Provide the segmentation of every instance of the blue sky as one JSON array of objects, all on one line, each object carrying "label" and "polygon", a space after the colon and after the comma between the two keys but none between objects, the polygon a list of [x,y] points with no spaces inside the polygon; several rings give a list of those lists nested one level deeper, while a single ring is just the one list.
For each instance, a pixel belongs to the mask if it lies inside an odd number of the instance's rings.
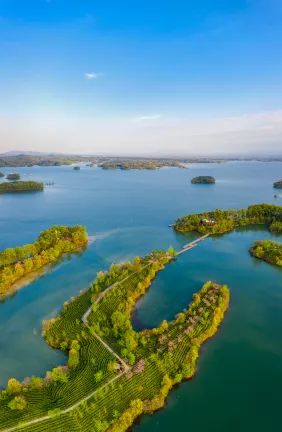
[{"label": "blue sky", "polygon": [[114,1],[16,0],[0,0],[0,131],[3,139],[0,145],[2,151],[13,149],[57,150],[59,143],[63,151],[108,153],[199,153],[215,151],[262,151],[266,145],[274,152],[282,150],[281,136],[282,110],[282,2],[278,0],[173,0]]}]

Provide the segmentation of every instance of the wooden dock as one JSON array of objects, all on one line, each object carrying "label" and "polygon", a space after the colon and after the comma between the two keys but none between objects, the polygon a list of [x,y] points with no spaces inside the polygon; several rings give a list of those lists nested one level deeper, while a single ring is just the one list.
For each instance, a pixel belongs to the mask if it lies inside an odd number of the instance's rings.
[{"label": "wooden dock", "polygon": [[177,255],[181,254],[197,246],[199,242],[203,241],[210,236],[207,234],[203,236],[183,246],[181,251],[178,252]]}]

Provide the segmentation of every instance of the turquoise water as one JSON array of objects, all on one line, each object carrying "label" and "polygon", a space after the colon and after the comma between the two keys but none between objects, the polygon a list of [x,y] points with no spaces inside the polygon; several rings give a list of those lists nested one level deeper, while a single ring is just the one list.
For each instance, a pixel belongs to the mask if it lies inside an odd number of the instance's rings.
[{"label": "turquoise water", "polygon": [[[71,167],[43,167],[8,169],[0,168],[4,172],[19,171],[25,178],[55,183],[43,192],[0,196],[0,249],[34,241],[40,231],[56,224],[85,224],[93,241],[84,253],[69,260],[65,260],[51,272],[0,303],[0,387],[4,387],[11,376],[21,380],[26,376],[40,375],[65,360],[64,355],[48,347],[40,336],[42,320],[56,315],[65,300],[90,284],[99,270],[108,268],[112,262],[119,262],[158,248],[166,248],[171,244],[178,249],[197,234],[181,235],[166,227],[180,215],[218,208],[239,208],[262,202],[282,204],[282,197],[274,200],[272,182],[282,178],[282,163],[244,163],[193,165],[190,170],[166,169],[155,171],[103,171],[97,168],[82,167],[81,171],[73,171]],[[230,308],[218,334],[202,347],[196,376],[171,392],[165,409],[152,416],[143,416],[135,428],[137,432],[170,431],[175,427],[185,430],[191,427],[203,431],[207,429],[214,431],[273,431],[279,429],[282,379],[282,270],[254,259],[248,253],[249,246],[254,240],[272,237],[261,226],[246,230],[241,229],[220,237],[210,238],[194,249],[180,256],[177,262],[171,264],[157,277],[148,293],[137,305],[133,319],[136,328],[152,327],[164,319],[171,319],[190,302],[192,294],[208,279],[227,284],[231,290]],[[217,185],[190,185],[190,179],[197,175],[213,175],[217,180]]]}]

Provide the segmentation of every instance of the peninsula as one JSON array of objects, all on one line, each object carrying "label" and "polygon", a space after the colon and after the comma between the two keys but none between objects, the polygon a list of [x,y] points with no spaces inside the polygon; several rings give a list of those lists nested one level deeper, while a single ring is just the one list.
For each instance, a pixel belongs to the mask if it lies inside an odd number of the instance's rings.
[{"label": "peninsula", "polygon": [[156,328],[135,333],[131,321],[131,313],[138,299],[145,294],[157,274],[173,257],[166,251],[154,251],[144,258],[136,257],[134,261],[119,265],[112,265],[109,272],[99,272],[95,281],[87,292],[81,292],[77,298],[65,303],[61,314],[56,318],[43,322],[43,335],[47,343],[53,347],[65,351],[68,355],[67,365],[59,366],[48,372],[44,378],[37,377],[27,378],[21,383],[15,379],[10,379],[6,388],[0,395],[0,430],[10,432],[21,429],[31,432],[50,431],[119,432],[126,431],[142,413],[152,413],[163,406],[168,393],[174,385],[193,376],[200,347],[204,341],[214,335],[223,318],[229,303],[229,289],[208,281],[204,286],[193,298],[189,308],[182,311],[170,322],[164,321]]},{"label": "peninsula", "polygon": [[196,184],[212,184],[216,182],[215,178],[214,178],[211,176],[200,176],[193,178],[191,181],[191,183]]},{"label": "peninsula", "polygon": [[43,183],[39,182],[31,181],[14,181],[10,182],[5,182],[0,184],[0,194],[3,193],[28,192],[35,191],[43,191],[44,187]]},{"label": "peninsula", "polygon": [[225,210],[225,211],[218,209],[214,211],[200,214],[193,214],[179,218],[172,227],[179,232],[187,232],[196,231],[203,234],[222,234],[226,232],[231,231],[236,227],[252,225],[267,225],[271,232],[282,233],[282,206],[278,206],[267,204],[250,205],[247,209],[233,210]]},{"label": "peninsula", "polygon": [[59,226],[55,226],[42,232],[33,244],[28,244],[14,248],[8,248],[0,253],[0,295],[5,295],[13,290],[13,284],[25,276],[43,267],[48,264],[57,260],[63,253],[72,253],[87,243],[87,235],[85,227],[77,225],[73,227]]},{"label": "peninsula", "polygon": [[273,185],[274,188],[282,189],[282,180],[276,182],[274,182]]},{"label": "peninsula", "polygon": [[282,243],[280,243],[268,240],[263,240],[265,241],[256,241],[252,246],[250,249],[250,254],[255,257],[274,265],[282,266]]}]

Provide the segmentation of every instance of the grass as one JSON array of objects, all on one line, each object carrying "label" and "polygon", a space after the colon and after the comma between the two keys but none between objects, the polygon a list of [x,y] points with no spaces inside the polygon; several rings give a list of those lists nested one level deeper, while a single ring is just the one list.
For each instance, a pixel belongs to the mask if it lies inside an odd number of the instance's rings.
[{"label": "grass", "polygon": [[[125,431],[141,413],[151,412],[163,406],[166,395],[172,386],[184,379],[191,378],[195,372],[195,365],[200,345],[215,333],[223,317],[229,301],[229,292],[227,288],[208,282],[193,299],[188,309],[181,313],[171,322],[164,321],[158,328],[143,331],[138,333],[133,330],[131,322],[131,313],[136,302],[148,289],[157,272],[162,270],[170,258],[165,252],[159,252],[134,262],[112,267],[110,272],[100,275],[88,291],[80,293],[77,298],[65,303],[61,316],[43,324],[43,335],[47,342],[55,348],[65,348],[71,357],[74,344],[80,360],[76,367],[63,368],[63,379],[58,382],[54,381],[54,375],[47,373],[41,389],[34,390],[29,386],[19,392],[27,400],[27,408],[22,411],[11,410],[8,405],[15,395],[4,393],[0,397],[0,431],[19,425],[26,431],[36,432],[53,430],[57,432],[62,431]],[[96,334],[128,363],[132,364],[131,370],[118,372],[111,367],[117,362],[115,356],[97,339]],[[49,415],[49,419],[29,426],[23,426],[27,422]],[[88,327],[81,320],[83,315],[92,305],[93,309],[88,318]],[[99,293],[111,286],[104,296],[97,304]],[[115,320],[117,310],[120,321]],[[87,396],[88,400],[80,403]],[[71,408],[78,403],[78,407]],[[65,413],[61,412],[70,409]]]}]

